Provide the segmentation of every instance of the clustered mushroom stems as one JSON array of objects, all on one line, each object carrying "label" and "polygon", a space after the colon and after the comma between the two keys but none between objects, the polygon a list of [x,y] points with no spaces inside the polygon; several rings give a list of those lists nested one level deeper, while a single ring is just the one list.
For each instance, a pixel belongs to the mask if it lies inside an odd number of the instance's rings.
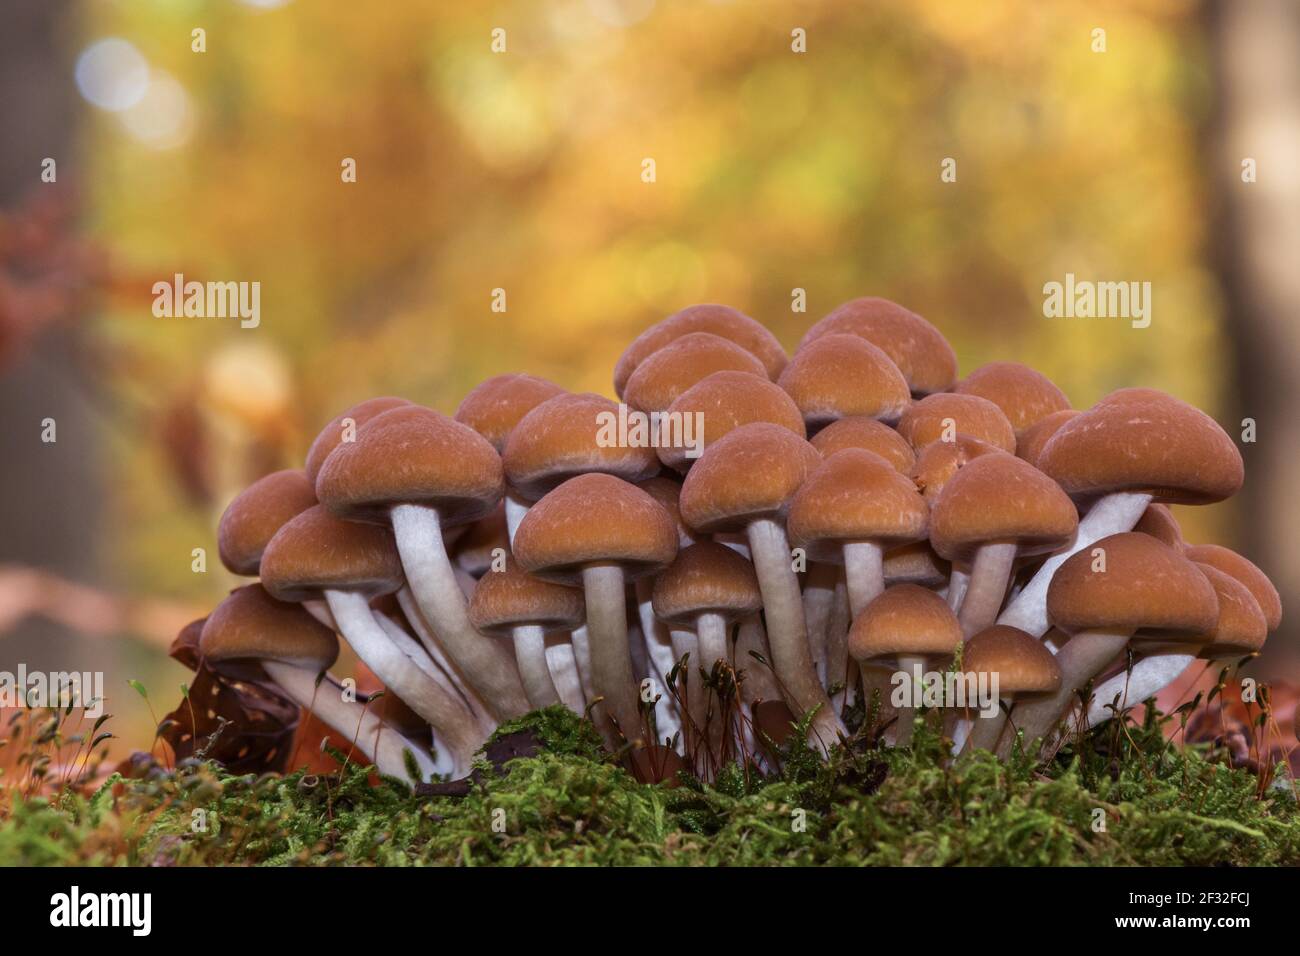
[{"label": "clustered mushroom stems", "polygon": [[425,619],[492,715],[499,720],[520,716],[529,710],[527,698],[513,660],[506,650],[477,631],[469,620],[466,600],[446,551],[438,509],[427,505],[404,503],[392,506],[390,516],[396,543],[411,591]]},{"label": "clustered mushroom stems", "polygon": [[451,660],[429,627],[408,584],[404,584],[396,593],[396,598],[405,618],[410,624],[425,651],[444,673],[450,677],[456,694],[489,732],[495,727],[488,708],[476,691]]},{"label": "clustered mushroom stems", "polygon": [[994,622],[1003,603],[1017,552],[1017,544],[1013,541],[997,541],[983,543],[977,548],[971,566],[968,585],[960,605],[959,618],[964,638],[968,639]]},{"label": "clustered mushroom stems", "polygon": [[547,664],[557,691],[563,704],[573,713],[581,715],[586,711],[587,701],[584,693],[573,647],[566,635],[566,640],[548,640],[545,652]]},{"label": "clustered mushroom stems", "polygon": [[591,649],[588,625],[584,623],[570,632],[570,641],[573,651],[575,663],[584,695],[589,706],[597,696],[592,674]]},{"label": "clustered mushroom stems", "polygon": [[652,600],[653,581],[648,577],[641,577],[634,584],[638,615],[649,664],[649,671],[657,686],[658,701],[655,706],[655,719],[659,739],[670,738],[680,732],[682,727],[669,694],[665,693],[663,685],[676,660],[667,627],[654,615]]},{"label": "clustered mushroom stems", "polygon": [[997,623],[1015,627],[1037,637],[1042,637],[1049,629],[1046,605],[1047,590],[1058,568],[1072,555],[1111,535],[1132,530],[1152,500],[1150,493],[1118,492],[1101,497],[1080,521],[1073,541],[1069,547],[1050,556],[997,618]]},{"label": "clustered mushroom stems", "polygon": [[408,777],[406,753],[410,753],[423,781],[436,774],[454,774],[458,768],[452,763],[436,763],[425,747],[406,738],[386,723],[369,706],[342,699],[341,691],[327,675],[318,683],[317,676],[302,668],[271,660],[262,660],[261,665],[278,687],[300,707],[315,714],[321,721],[358,747],[382,774],[404,779]]},{"label": "clustered mushroom stems", "polygon": [[[914,735],[915,721],[918,710],[914,705],[904,705],[897,708],[896,736],[895,740],[896,746],[903,747],[910,746]],[[924,673],[927,661],[923,656],[900,655],[897,662],[899,671],[906,675],[906,679],[915,682],[915,675],[918,671]],[[914,685],[910,699],[915,701],[920,689]]]},{"label": "clustered mushroom stems", "polygon": [[826,684],[828,688],[841,684],[841,688],[832,698],[832,704],[837,714],[842,714],[850,692],[850,676],[855,663],[851,660],[848,650],[848,631],[854,614],[848,597],[846,581],[838,579],[832,594],[832,602],[827,623],[826,653],[827,659]]},{"label": "clustered mushroom stems", "polygon": [[582,568],[582,578],[586,602],[592,682],[596,694],[604,698],[601,705],[607,717],[617,722],[618,730],[629,743],[640,739],[640,714],[638,704],[638,684],[634,676],[628,636],[625,595],[625,576],[622,566],[616,563],[595,563]]},{"label": "clustered mushroom stems", "polygon": [[1139,702],[1153,696],[1178,679],[1198,658],[1199,645],[1165,647],[1158,653],[1149,654],[1137,660],[1132,666],[1107,679],[1095,687],[1088,709],[1079,729],[1084,730],[1100,725],[1132,703]]},{"label": "clustered mushroom stems", "polygon": [[692,670],[698,668],[702,659],[697,635],[692,631],[681,628],[671,628],[670,639],[676,661],[685,663],[679,674],[679,680],[685,687],[685,711],[682,716],[683,732],[687,738],[688,746],[692,746],[704,727],[708,702],[704,684],[698,676],[692,676]]}]

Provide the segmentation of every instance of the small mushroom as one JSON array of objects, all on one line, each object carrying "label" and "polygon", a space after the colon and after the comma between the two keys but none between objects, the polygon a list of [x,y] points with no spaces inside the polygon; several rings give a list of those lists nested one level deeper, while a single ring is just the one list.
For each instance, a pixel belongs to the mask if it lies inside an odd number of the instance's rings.
[{"label": "small mushroom", "polygon": [[880,421],[862,416],[847,416],[839,419],[826,426],[810,439],[812,445],[826,458],[841,450],[856,448],[872,452],[882,457],[902,474],[909,474],[916,462],[916,454],[906,440],[894,429]]},{"label": "small mushroom", "polygon": [[283,524],[317,503],[313,486],[303,471],[291,469],[274,472],[257,480],[232,500],[222,515],[218,527],[218,548],[221,561],[231,573],[243,576],[257,576],[262,556],[268,543]]},{"label": "small mushroom", "polygon": [[[788,394],[774,383],[745,372],[723,371],[713,373],[682,392],[668,408],[669,420],[693,421],[689,416],[700,416],[704,427],[695,447],[672,443],[662,445],[656,452],[662,463],[680,473],[686,473],[704,450],[727,433],[743,425],[764,422],[781,426],[803,439],[807,434],[800,411]],[[695,457],[688,457],[689,453],[697,453]]]},{"label": "small mushroom", "polygon": [[955,393],[976,395],[992,402],[1000,408],[1010,422],[1017,437],[1021,436],[1026,430],[1050,415],[1070,409],[1069,400],[1062,390],[1041,373],[1025,365],[1014,362],[991,362],[975,370],[955,386]]},{"label": "small mushroom", "polygon": [[707,332],[692,332],[675,339],[643,360],[629,378],[623,391],[623,398],[629,407],[645,412],[661,412],[669,408],[682,393],[710,375],[724,370],[752,375],[763,381],[768,381],[767,372],[762,362],[743,347],[729,340]]},{"label": "small mushroom", "polygon": [[964,648],[962,666],[967,675],[988,675],[990,689],[995,689],[1002,702],[994,716],[979,714],[967,742],[967,749],[995,750],[1006,722],[1008,712],[1015,701],[1053,694],[1059,690],[1062,677],[1058,661],[1038,639],[1018,629],[995,624],[974,635]]},{"label": "small mushroom", "polygon": [[953,442],[961,435],[983,442],[1008,453],[1014,453],[1016,446],[1015,433],[1009,420],[997,405],[979,396],[953,393],[940,393],[927,396],[909,407],[903,414],[897,425],[899,434],[909,442],[918,455],[929,445],[936,442]]},{"label": "small mushroom", "polygon": [[884,351],[859,336],[847,334],[829,334],[816,339],[798,349],[777,382],[791,397],[800,410],[810,434],[844,417],[859,416],[896,423],[910,403],[908,384],[898,368]]}]

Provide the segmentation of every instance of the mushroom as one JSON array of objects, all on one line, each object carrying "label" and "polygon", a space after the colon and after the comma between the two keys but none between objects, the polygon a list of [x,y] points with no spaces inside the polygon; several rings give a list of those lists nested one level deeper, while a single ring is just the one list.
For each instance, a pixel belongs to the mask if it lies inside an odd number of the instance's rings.
[{"label": "mushroom", "polygon": [[[762,599],[752,564],[733,550],[711,541],[701,541],[679,551],[673,562],[659,574],[654,584],[652,600],[656,616],[672,627],[693,629],[697,637],[699,667],[706,674],[712,673],[717,662],[733,663],[727,636],[732,624],[761,610]],[[719,763],[724,760],[731,728],[721,722],[730,719],[719,707],[720,722],[709,728],[709,752]]]},{"label": "mushroom", "polygon": [[1010,422],[997,405],[978,396],[952,393],[940,393],[927,396],[909,407],[898,421],[898,432],[918,453],[934,442],[956,442],[958,434],[978,440],[1008,453],[1014,453],[1016,446],[1015,434]]},{"label": "mushroom", "polygon": [[368,421],[391,409],[412,404],[404,398],[386,396],[368,399],[349,408],[333,419],[321,430],[308,451],[305,463],[305,473],[314,488],[319,472],[325,461],[347,435],[349,443],[355,439],[355,434]]},{"label": "mushroom", "polygon": [[582,593],[574,588],[542,580],[523,572],[514,560],[509,560],[504,571],[488,572],[479,581],[469,605],[470,620],[482,633],[507,636],[513,639],[518,666],[530,705],[534,708],[541,708],[561,703],[547,663],[546,636],[548,631],[569,631],[583,623],[585,612]]},{"label": "mushroom", "polygon": [[432,725],[451,750],[456,772],[467,771],[475,749],[481,742],[478,726],[467,708],[449,694],[396,645],[371,611],[369,600],[396,591],[402,582],[401,564],[387,528],[344,521],[332,516],[317,504],[286,523],[267,545],[261,564],[262,583],[271,595],[280,601],[301,602],[323,596],[339,631],[375,675]]},{"label": "mushroom", "polygon": [[954,351],[938,330],[921,316],[889,300],[876,297],[863,297],[843,303],[811,327],[800,342],[801,350],[811,342],[827,334],[848,333],[860,336],[883,350],[903,374],[914,396],[949,390],[957,381],[957,360]]},{"label": "mushroom", "polygon": [[1064,424],[1082,413],[1073,409],[1066,409],[1049,414],[1019,433],[1017,437],[1016,456],[1038,468],[1038,458],[1047,443]]},{"label": "mushroom", "polygon": [[1016,557],[1049,553],[1070,543],[1078,524],[1078,515],[1070,499],[1055,482],[1021,459],[1005,454],[989,454],[972,460],[947,482],[931,513],[930,542],[936,552],[949,561],[970,565],[970,579],[958,613],[964,636],[969,638],[994,622],[1002,605]]},{"label": "mushroom", "polygon": [[729,340],[707,332],[692,332],[675,339],[643,360],[629,378],[623,390],[623,398],[629,407],[645,412],[665,411],[680,394],[713,373],[727,371],[749,374],[768,382],[766,368],[758,358],[741,346]]},{"label": "mushroom", "polygon": [[822,460],[812,446],[785,428],[767,423],[753,423],[734,429],[710,445],[685,478],[680,500],[682,518],[699,534],[744,530],[761,590],[774,669],[796,713],[816,712],[809,731],[812,739],[826,750],[844,729],[818,679],[811,660],[801,593],[781,515],[800,485]]},{"label": "mushroom", "polygon": [[966,745],[967,749],[995,751],[1013,702],[1056,693],[1060,687],[1062,676],[1058,661],[1038,639],[1018,629],[1001,625],[993,625],[974,635],[964,647],[962,664],[963,670],[967,675],[988,675],[989,687],[1001,700],[994,716],[979,713]]},{"label": "mushroom", "polygon": [[778,379],[778,383],[792,398],[800,409],[810,434],[843,417],[862,416],[891,423],[896,422],[910,403],[908,384],[898,368],[884,351],[859,336],[847,334],[828,334],[812,341],[798,350]]},{"label": "mushroom", "polygon": [[[1054,695],[1017,706],[1011,716],[1027,743],[1046,736],[1056,725],[1081,690],[1124,650],[1130,639],[1182,642],[1210,633],[1218,617],[1218,601],[1210,582],[1189,559],[1150,536],[1128,532],[1103,537],[1092,549],[1075,553],[1060,565],[1047,594],[1048,613],[1052,624],[1071,636],[1057,656],[1062,676],[1061,688]],[[1004,755],[1012,747],[1012,735],[1004,735],[1000,750]]]},{"label": "mushroom", "polygon": [[[471,427],[490,442],[499,454],[503,454],[510,434],[522,418],[537,405],[555,396],[566,393],[565,389],[549,380],[522,373],[514,373],[495,376],[484,381],[469,392],[460,404],[454,416],[456,420]],[[505,495],[505,506],[508,535],[512,542],[518,525],[527,509],[527,503],[507,488]]]},{"label": "mushroom", "polygon": [[641,739],[637,686],[633,678],[626,613],[625,582],[658,571],[672,560],[678,549],[678,532],[669,514],[647,492],[610,475],[593,473],[574,477],[548,493],[531,508],[520,525],[515,543],[516,557],[522,569],[543,579],[571,585],[581,582],[585,593],[592,678],[595,693],[605,698],[598,712],[604,718],[599,725],[607,740],[616,741],[604,722],[611,717],[626,740],[635,744]]},{"label": "mushroom", "polygon": [[[869,695],[877,688],[868,681],[870,669],[888,668],[894,671],[894,680],[915,681],[919,673],[951,659],[962,642],[958,621],[946,602],[934,592],[916,585],[901,584],[890,587],[872,601],[854,620],[849,636],[849,651],[861,667],[864,678],[864,692]],[[916,686],[913,686],[912,703],[904,699],[896,703],[898,713],[897,746],[909,746],[914,735]],[[865,705],[870,709],[871,703],[869,697]]]},{"label": "mushroom", "polygon": [[317,480],[317,497],[332,514],[355,522],[390,523],[407,581],[420,611],[456,667],[498,720],[524,714],[530,709],[512,655],[501,645],[484,639],[468,621],[467,602],[447,554],[443,531],[486,517],[494,509],[502,494],[501,460],[489,442],[467,426],[422,406],[397,407],[376,417],[360,429],[355,442],[340,445],[324,463]]},{"label": "mushroom", "polygon": [[765,367],[768,378],[776,380],[787,362],[786,353],[774,336],[758,322],[728,305],[702,304],[687,307],[657,323],[639,335],[620,356],[615,368],[613,381],[616,394],[623,398],[627,382],[641,362],[677,338],[695,332],[707,332],[735,342],[757,357]]},{"label": "mushroom", "polygon": [[844,565],[852,617],[857,617],[884,588],[883,555],[888,548],[925,539],[929,514],[925,503],[913,484],[877,454],[853,447],[835,453],[823,461],[805,480],[788,504],[787,529],[792,546],[803,548],[813,560]]},{"label": "mushroom", "polygon": [[668,415],[684,422],[691,416],[700,415],[704,427],[696,449],[671,445],[662,446],[657,451],[661,463],[680,473],[686,473],[698,458],[689,457],[688,453],[695,451],[702,453],[711,444],[735,428],[755,422],[765,422],[781,426],[803,439],[807,434],[800,411],[788,394],[776,384],[745,372],[723,371],[713,373],[682,392],[668,408]]},{"label": "mushroom", "polygon": [[201,657],[220,672],[235,663],[255,661],[286,695],[359,748],[382,774],[408,780],[407,752],[420,772],[416,782],[427,779],[438,770],[427,749],[402,736],[373,710],[343,698],[327,679],[323,694],[317,680],[339,656],[336,634],[295,605],[274,600],[259,583],[236,589],[216,607],[203,625],[199,646]]},{"label": "mushroom", "polygon": [[317,503],[313,486],[303,471],[292,469],[273,472],[257,480],[232,500],[222,515],[218,527],[218,552],[223,565],[234,574],[244,576],[257,576],[262,556],[268,542],[284,523]]},{"label": "mushroom", "polygon": [[1021,436],[1026,430],[1050,415],[1071,409],[1069,400],[1062,390],[1041,373],[1023,364],[1012,362],[992,362],[978,368],[957,384],[954,391],[959,394],[972,394],[991,401],[1001,409],[1011,424],[1017,437]]},{"label": "mushroom", "polygon": [[461,526],[466,529],[456,541],[452,550],[455,565],[476,581],[493,568],[493,564],[499,554],[509,554],[510,546],[505,505],[503,501],[491,513],[468,526]]},{"label": "mushroom", "polygon": [[1237,660],[1259,653],[1268,634],[1280,626],[1281,614],[1280,600],[1272,584],[1253,563],[1229,550],[1215,545],[1188,547],[1184,553],[1210,581],[1215,590],[1219,605],[1219,613],[1214,632],[1205,639],[1184,647],[1160,647],[1135,661],[1132,667],[1104,681],[1097,687],[1086,717],[1087,727],[1096,726],[1127,707],[1157,694],[1186,670],[1197,658],[1209,660]]},{"label": "mushroom", "polygon": [[1165,503],[1207,504],[1235,495],[1243,480],[1243,462],[1235,445],[1215,421],[1196,408],[1151,389],[1124,389],[1107,396],[1090,409],[1065,422],[1038,454],[1037,466],[1078,502],[1093,502],[1081,521],[1071,546],[1047,559],[998,619],[1040,637],[1047,629],[1046,595],[1053,576],[1071,554],[1090,547],[1098,539],[1132,529],[1153,500]]},{"label": "mushroom", "polygon": [[858,448],[880,455],[902,474],[909,474],[916,462],[916,454],[906,440],[892,428],[880,421],[865,416],[847,416],[839,419],[826,426],[810,439],[812,445],[826,458],[841,450],[852,448]]}]

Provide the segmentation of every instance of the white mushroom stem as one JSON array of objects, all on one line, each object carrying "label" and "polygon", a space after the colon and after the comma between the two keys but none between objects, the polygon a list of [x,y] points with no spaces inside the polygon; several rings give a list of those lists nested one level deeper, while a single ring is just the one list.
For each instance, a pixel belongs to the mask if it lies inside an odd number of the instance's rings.
[{"label": "white mushroom stem", "polygon": [[826,682],[827,687],[842,685],[840,690],[831,699],[837,714],[842,715],[849,693],[849,682],[850,660],[848,650],[848,633],[852,623],[853,614],[848,595],[846,581],[841,577],[833,591],[831,612],[827,623],[827,659]]},{"label": "white mushroom stem", "polygon": [[1007,713],[1011,705],[1009,701],[1003,701],[998,708],[996,715],[987,717],[982,715],[975,718],[966,741],[965,749],[969,751],[979,749],[990,751],[995,751],[1007,721]]},{"label": "white mushroom stem", "polygon": [[899,670],[911,685],[905,699],[908,703],[898,707],[897,732],[895,740],[896,746],[903,747],[910,745],[914,736],[915,720],[918,709],[916,702],[922,693],[921,679],[925,672],[926,661],[924,657],[905,655],[899,655],[898,660]]},{"label": "white mushroom stem", "polygon": [[[760,700],[781,700],[782,695],[771,669],[771,656],[761,615],[754,614],[739,623],[734,654],[736,670],[744,672],[745,678],[741,684],[741,696],[747,704]],[[766,664],[755,659],[751,651],[761,655]]]},{"label": "white mushroom stem", "polygon": [[530,506],[526,501],[513,492],[508,490],[504,498],[508,538],[512,551],[517,530],[524,517],[528,512]]},{"label": "white mushroom stem", "polygon": [[839,567],[825,562],[811,562],[808,568],[802,594],[811,655],[814,667],[824,684],[829,685],[828,672],[828,630],[834,599],[834,589],[840,577]]},{"label": "white mushroom stem", "polygon": [[426,505],[400,504],[392,508],[390,514],[396,542],[409,585],[421,612],[460,672],[473,687],[492,715],[500,720],[520,716],[530,709],[513,657],[501,644],[487,639],[474,628],[468,617],[467,604],[446,551],[438,511]]},{"label": "white mushroom stem", "polygon": [[816,710],[809,732],[809,741],[825,752],[846,732],[818,679],[812,664],[798,579],[793,568],[788,540],[784,528],[772,519],[757,519],[748,525],[747,536],[764,606],[773,667],[798,718]]},{"label": "white mushroom stem", "polygon": [[655,721],[660,740],[671,737],[680,732],[681,724],[673,695],[666,691],[666,676],[676,661],[667,627],[654,616],[651,597],[653,589],[652,580],[647,576],[636,581],[635,588],[642,634],[656,686],[655,690],[659,698],[655,706]]},{"label": "white mushroom stem", "polygon": [[512,633],[518,667],[529,702],[533,708],[538,709],[560,703],[561,699],[553,682],[547,662],[545,633],[542,627],[534,625],[514,626]]},{"label": "white mushroom stem", "polygon": [[1017,550],[1016,542],[999,541],[982,543],[976,550],[965,595],[960,605],[959,619],[964,639],[968,640],[975,634],[993,624],[1003,603]]},{"label": "white mushroom stem", "polygon": [[[1091,630],[1077,633],[1065,645],[1056,657],[1062,676],[1060,688],[1056,694],[1018,704],[1010,716],[1016,732],[1023,732],[1026,744],[1047,736],[1058,724],[1064,715],[1074,704],[1077,694],[1123,650],[1132,634],[1130,630],[1105,631]],[[1004,733],[998,753],[1005,757],[1010,753],[1015,733]]]},{"label": "white mushroom stem", "polygon": [[948,604],[955,612],[962,606],[969,584],[971,574],[953,564],[947,589],[946,598]]},{"label": "white mushroom stem", "polygon": [[884,668],[860,663],[860,679],[866,716],[870,717],[870,708],[875,704],[878,708],[876,726],[890,725],[883,731],[882,740],[891,745],[896,745],[899,731],[898,711],[892,702],[893,684],[891,678],[891,672]]},{"label": "white mushroom stem", "polygon": [[722,660],[731,663],[731,655],[728,643],[728,629],[726,621],[722,615],[714,613],[705,613],[698,616],[696,629],[699,645],[699,665],[706,672],[711,672],[717,660]]},{"label": "white mushroom stem", "polygon": [[1120,712],[1155,695],[1179,678],[1198,659],[1196,646],[1190,645],[1184,648],[1169,648],[1160,653],[1142,657],[1135,662],[1131,670],[1126,670],[1108,679],[1096,687],[1081,730],[1097,726],[1114,717],[1116,709]]},{"label": "white mushroom stem", "polygon": [[998,618],[997,623],[1016,627],[1038,637],[1044,636],[1049,627],[1046,608],[1047,590],[1053,576],[1062,563],[1073,554],[1110,535],[1130,531],[1136,525],[1152,499],[1150,495],[1138,493],[1116,493],[1102,497],[1080,521],[1073,543],[1069,547],[1047,559],[1037,572]]},{"label": "white mushroom stem", "polygon": [[441,769],[434,761],[426,748],[406,738],[382,720],[373,710],[354,701],[344,700],[331,680],[327,678],[318,688],[315,675],[302,668],[275,661],[266,660],[261,663],[268,675],[299,706],[310,711],[349,743],[355,742],[357,748],[373,763],[380,773],[401,779],[410,779],[404,752],[410,751],[420,776],[416,782],[427,781],[433,774],[453,772],[452,765]]},{"label": "white mushroom stem", "polygon": [[628,637],[625,595],[625,575],[620,564],[598,563],[583,568],[582,575],[587,611],[587,625],[590,643],[592,682],[597,695],[604,698],[600,707],[606,717],[617,722],[619,731],[628,742],[638,742],[642,737],[640,713],[638,707],[638,684],[634,677]]},{"label": "white mushroom stem", "polygon": [[691,673],[700,666],[701,656],[697,635],[692,631],[672,629],[669,634],[676,661],[687,660],[679,675],[679,680],[684,681],[686,714],[683,718],[683,741],[689,752],[694,749],[695,737],[703,730],[707,705],[707,700],[703,683],[697,674]]},{"label": "white mushroom stem", "polygon": [[445,693],[393,643],[375,618],[365,597],[360,594],[330,589],[324,592],[331,612],[342,634],[357,654],[387,688],[433,726],[452,754],[458,772],[468,772],[474,752],[482,741],[476,721],[457,699]]},{"label": "white mushroom stem", "polygon": [[420,644],[386,614],[372,610],[372,614],[387,636],[408,659],[443,690],[455,695],[456,691],[449,678],[439,669]]},{"label": "white mushroom stem", "polygon": [[545,650],[547,665],[558,694],[563,704],[575,714],[582,715],[586,708],[586,700],[583,691],[572,644],[567,639],[561,640],[552,639],[548,642]]},{"label": "white mushroom stem", "polygon": [[884,591],[883,549],[875,542],[864,541],[860,542],[846,542],[842,547],[845,564],[845,577],[852,616],[857,617],[867,605]]},{"label": "white mushroom stem", "polygon": [[584,695],[589,705],[597,695],[594,688],[592,673],[589,632],[586,623],[571,632],[570,639],[574,654],[575,661]]},{"label": "white mushroom stem", "polygon": [[405,617],[429,656],[449,678],[456,692],[468,707],[490,731],[495,728],[496,723],[491,717],[488,709],[472,686],[466,681],[437,640],[424,618],[408,586],[404,585],[397,593],[397,599]]}]

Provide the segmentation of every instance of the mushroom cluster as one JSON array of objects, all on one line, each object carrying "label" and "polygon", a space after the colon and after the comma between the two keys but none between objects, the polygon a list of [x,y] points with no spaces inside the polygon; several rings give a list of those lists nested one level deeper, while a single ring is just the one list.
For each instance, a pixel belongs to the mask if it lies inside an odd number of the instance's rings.
[{"label": "mushroom cluster", "polygon": [[[231,572],[260,579],[233,592],[205,622],[199,650],[213,668],[254,668],[364,752],[380,771],[415,782],[468,773],[474,754],[498,724],[537,708],[560,705],[591,718],[611,750],[643,779],[671,779],[684,768],[708,780],[731,760],[772,766],[795,727],[824,753],[854,731],[902,747],[925,719],[962,749],[1045,745],[1065,726],[1091,726],[1156,693],[1197,660],[1236,662],[1257,653],[1281,617],[1278,593],[1252,562],[1218,545],[1187,545],[1168,506],[1220,502],[1241,488],[1244,467],[1236,446],[1208,415],[1158,390],[1124,388],[1080,412],[1048,378],[1020,363],[992,362],[959,379],[955,351],[929,321],[889,300],[862,297],[842,305],[810,328],[792,357],[763,325],[728,306],[693,305],[652,326],[626,348],[613,373],[618,402],[520,373],[495,376],[470,391],[452,417],[393,396],[350,407],[321,429],[301,468],[268,474],[231,501],[219,525],[220,556]],[[397,725],[344,695],[332,675],[340,637],[423,723]],[[937,674],[941,688],[982,688],[984,703],[918,693]],[[648,427],[610,429],[633,418]]]}]

